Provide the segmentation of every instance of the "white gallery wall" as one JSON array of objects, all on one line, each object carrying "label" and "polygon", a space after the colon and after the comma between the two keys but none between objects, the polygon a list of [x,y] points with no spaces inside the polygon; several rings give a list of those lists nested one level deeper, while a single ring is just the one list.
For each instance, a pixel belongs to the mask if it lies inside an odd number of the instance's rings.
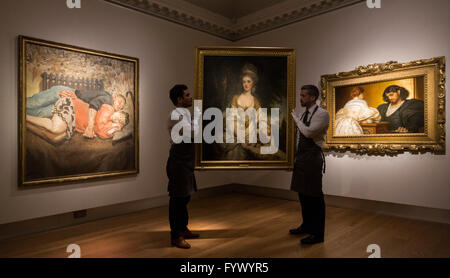
[{"label": "white gallery wall", "polygon": [[[172,106],[168,96],[168,92],[174,82],[185,83],[193,90],[194,66],[194,48],[199,45],[226,45],[231,43],[224,40],[169,22],[99,0],[83,0],[81,9],[67,9],[66,0],[9,0],[1,1],[0,18],[0,111],[1,115],[0,158],[0,224],[91,208],[167,195],[167,180],[165,168],[169,148],[168,133],[165,125]],[[140,66],[139,118],[140,148],[140,172],[138,176],[26,190],[19,190],[17,185],[18,161],[18,49],[17,38],[18,34],[112,53],[125,55],[139,58]],[[227,173],[205,173],[197,178],[201,188],[231,183]]]},{"label": "white gallery wall", "polygon": [[[81,9],[68,9],[64,0],[3,0],[0,15],[0,112],[2,129],[0,139],[0,224],[121,203],[166,196],[167,179],[165,169],[169,146],[165,123],[172,106],[168,97],[168,90],[175,82],[186,83],[194,93],[194,48],[201,45],[272,46],[293,47],[297,52],[297,88],[306,83],[318,84],[321,75],[352,70],[357,66],[392,60],[405,61],[441,56],[450,57],[448,32],[450,4],[449,0],[382,0],[382,9],[370,10],[362,3],[316,17],[241,41],[233,43],[172,23],[98,0],[83,0]],[[52,41],[140,58],[139,95],[140,172],[137,176],[24,190],[17,188],[18,162],[18,47],[17,39],[18,34]],[[404,154],[393,157],[364,156],[347,154],[327,154],[327,171],[324,178],[324,190],[326,194],[446,209],[450,209],[450,155],[423,154],[419,155]],[[248,184],[289,190],[291,172],[279,171],[214,171],[196,173],[199,189],[231,183]]]},{"label": "white gallery wall", "polygon": [[[448,65],[450,58],[450,0],[382,0],[381,9],[368,9],[365,2],[316,17],[266,33],[240,41],[238,45],[253,46],[279,46],[295,48],[297,60],[296,80],[297,92],[303,84],[313,84],[320,86],[320,75],[353,70],[358,66],[393,61],[403,62],[440,56],[445,56]],[[324,177],[324,194],[444,209],[450,209],[450,160],[448,138],[450,124],[447,124],[447,155],[424,154],[416,155],[407,153],[392,157],[348,154],[326,154],[326,173]],[[276,188],[290,189],[291,172],[252,172],[244,171],[233,174],[233,181],[241,183]],[[450,96],[446,96],[447,122],[450,118],[448,113]],[[447,81],[447,92],[449,85]]]}]

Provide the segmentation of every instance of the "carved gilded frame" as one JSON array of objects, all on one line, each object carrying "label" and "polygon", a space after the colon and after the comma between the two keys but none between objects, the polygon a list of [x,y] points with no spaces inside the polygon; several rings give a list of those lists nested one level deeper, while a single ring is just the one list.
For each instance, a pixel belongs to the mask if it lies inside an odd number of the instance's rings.
[{"label": "carved gilded frame", "polygon": [[[324,150],[345,152],[350,151],[362,154],[395,154],[407,151],[415,153],[431,152],[441,154],[445,154],[445,56],[402,63],[393,61],[358,67],[353,71],[321,76],[322,105],[330,114],[330,126],[327,133]],[[334,136],[335,117],[336,113],[336,88],[341,86],[358,85],[407,78],[424,77],[424,133],[386,134],[367,134],[356,136]]]},{"label": "carved gilded frame", "polygon": [[251,57],[282,57],[286,59],[286,78],[285,85],[286,89],[283,93],[286,100],[286,104],[284,108],[286,109],[286,134],[284,135],[286,139],[285,143],[286,149],[286,159],[280,160],[275,159],[269,160],[203,160],[203,144],[196,144],[195,155],[195,169],[200,170],[217,170],[240,169],[246,170],[251,169],[256,169],[289,170],[293,169],[294,155],[294,124],[292,118],[289,114],[295,107],[295,65],[296,61],[295,54],[295,49],[276,47],[197,47],[195,58],[195,99],[203,100],[204,103],[205,72],[216,69],[211,68],[205,69],[205,57],[212,56],[228,58],[227,57]]},{"label": "carved gilded frame", "polygon": [[[122,176],[135,175],[139,173],[139,62],[138,58],[121,55],[70,45],[29,37],[20,36],[18,38],[19,49],[18,62],[19,80],[18,85],[19,107],[19,127],[18,184],[22,189],[29,188],[33,188],[50,185],[61,185],[74,182],[84,182],[88,180],[114,178],[118,176]],[[27,95],[29,88],[28,80],[30,79],[29,64],[27,53],[27,47],[31,45],[40,48],[47,48],[51,50],[67,53],[72,53],[105,59],[109,61],[116,61],[128,63],[132,69],[133,75],[130,79],[134,90],[127,93],[126,98],[130,98],[132,102],[133,109],[129,124],[133,124],[133,129],[132,134],[116,141],[106,140],[113,148],[127,140],[132,142],[133,146],[132,151],[132,166],[122,170],[118,169],[113,170],[107,169],[102,171],[82,172],[74,174],[52,175],[37,178],[27,177],[27,152],[29,152],[27,145],[27,138],[30,131],[27,128],[26,116],[27,114]],[[46,82],[48,86],[59,85],[69,86],[77,89],[83,87],[87,89],[104,89],[103,80],[98,80],[87,76],[87,78],[73,78],[63,77],[62,71],[57,71],[50,75],[46,75],[47,79],[42,75],[41,89],[45,89],[49,87],[42,88]],[[63,58],[69,61],[80,61],[82,58]],[[70,144],[69,142],[65,142],[58,145],[53,146],[56,150],[65,144]],[[43,156],[41,162],[45,165],[47,157]],[[83,162],[83,157],[79,157],[79,161]],[[103,140],[101,139],[84,139],[87,140]],[[131,92],[131,98],[127,94]],[[60,58],[65,57],[62,53]],[[48,57],[53,54],[47,54]],[[97,86],[101,83],[101,87]]]}]

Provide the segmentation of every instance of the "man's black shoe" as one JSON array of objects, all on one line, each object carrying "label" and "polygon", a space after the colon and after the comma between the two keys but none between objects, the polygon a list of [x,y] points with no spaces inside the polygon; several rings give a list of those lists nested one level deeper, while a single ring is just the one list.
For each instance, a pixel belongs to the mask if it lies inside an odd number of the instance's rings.
[{"label": "man's black shoe", "polygon": [[322,237],[320,237],[313,235],[310,236],[305,238],[301,240],[301,243],[304,244],[313,244],[320,243],[324,241],[324,238]]},{"label": "man's black shoe", "polygon": [[308,233],[300,226],[300,227],[292,229],[289,230],[289,233],[293,235],[297,235],[306,234]]}]

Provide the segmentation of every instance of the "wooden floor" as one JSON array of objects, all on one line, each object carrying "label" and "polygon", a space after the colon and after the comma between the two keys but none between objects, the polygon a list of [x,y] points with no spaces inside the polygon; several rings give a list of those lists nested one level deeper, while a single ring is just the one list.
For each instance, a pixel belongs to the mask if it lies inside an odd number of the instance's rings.
[{"label": "wooden floor", "polygon": [[81,257],[262,257],[352,257],[367,258],[366,248],[370,244],[378,244],[381,248],[381,257],[450,257],[450,225],[399,218],[355,210],[332,207],[326,207],[326,224],[325,243],[308,246],[298,244],[301,237],[289,235],[288,230],[300,224],[300,208],[297,202],[236,193],[229,193],[224,195],[191,201],[189,205],[190,219],[190,229],[201,234],[201,239],[189,240],[192,246],[188,251],[169,246],[169,231],[167,206],[50,231],[7,240],[0,242],[0,257],[67,257],[66,249],[69,244],[75,243],[81,246]]}]

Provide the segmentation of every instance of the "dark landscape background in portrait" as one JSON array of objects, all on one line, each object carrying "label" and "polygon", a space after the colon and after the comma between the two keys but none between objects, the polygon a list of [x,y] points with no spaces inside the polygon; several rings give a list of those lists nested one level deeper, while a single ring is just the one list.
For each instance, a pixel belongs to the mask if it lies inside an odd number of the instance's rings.
[{"label": "dark landscape background in portrait", "polygon": [[[287,113],[286,109],[287,101],[287,57],[238,56],[204,56],[204,63],[203,111],[210,107],[218,107],[224,112],[230,107],[233,96],[243,92],[242,83],[240,77],[242,69],[248,62],[257,68],[258,81],[254,95],[260,103],[262,108],[267,108],[268,120],[270,117],[270,108],[279,108],[280,115],[279,146],[280,151],[286,153],[286,133],[287,125],[286,121]],[[220,152],[221,148],[217,148],[217,143],[210,144],[202,143],[202,160],[227,160]],[[249,157],[245,160],[265,160],[263,154],[263,158]],[[203,126],[207,125],[209,121],[204,121]]]}]

